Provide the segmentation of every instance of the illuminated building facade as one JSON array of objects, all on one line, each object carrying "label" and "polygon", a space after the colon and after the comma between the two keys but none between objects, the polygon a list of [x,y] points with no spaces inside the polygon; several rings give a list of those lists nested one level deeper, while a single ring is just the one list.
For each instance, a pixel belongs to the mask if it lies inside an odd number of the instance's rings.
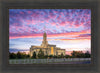
[{"label": "illuminated building facade", "polygon": [[65,49],[60,49],[59,47],[55,47],[57,46],[55,45],[48,44],[46,32],[45,34],[44,32],[43,36],[43,40],[41,46],[31,46],[30,51],[30,56],[32,56],[34,51],[35,52],[36,52],[37,55],[40,50],[41,49],[44,53],[44,55],[61,55],[61,54],[65,55]]}]

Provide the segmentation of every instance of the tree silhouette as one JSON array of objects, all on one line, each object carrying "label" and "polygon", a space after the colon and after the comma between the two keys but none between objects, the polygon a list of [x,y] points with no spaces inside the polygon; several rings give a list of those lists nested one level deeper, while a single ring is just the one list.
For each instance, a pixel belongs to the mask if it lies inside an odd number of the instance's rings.
[{"label": "tree silhouette", "polygon": [[71,55],[73,58],[76,57],[76,52],[74,50],[71,54]]},{"label": "tree silhouette", "polygon": [[38,54],[38,58],[44,58],[44,53],[41,48]]},{"label": "tree silhouette", "polygon": [[53,58],[53,55],[49,55],[49,58]]},{"label": "tree silhouette", "polygon": [[88,58],[92,56],[90,54],[88,50],[85,54],[85,58]]},{"label": "tree silhouette", "polygon": [[10,53],[9,51],[9,58],[12,59],[16,59],[17,57],[15,53]]},{"label": "tree silhouette", "polygon": [[44,55],[44,58],[48,58],[49,56],[48,55]]},{"label": "tree silhouette", "polygon": [[9,59],[21,59],[30,58],[30,55],[25,53],[26,52],[19,52],[19,51],[16,53],[10,53],[9,51]]},{"label": "tree silhouette", "polygon": [[70,55],[65,55],[65,58],[70,58]]},{"label": "tree silhouette", "polygon": [[30,58],[30,55],[28,54],[27,53],[26,58]]},{"label": "tree silhouette", "polygon": [[73,51],[71,54],[73,58],[80,58],[84,57],[84,53],[81,51]]},{"label": "tree silhouette", "polygon": [[20,59],[22,58],[21,52],[18,51],[17,54],[17,58]]},{"label": "tree silhouette", "polygon": [[62,52],[61,54],[61,58],[65,57],[64,56]]},{"label": "tree silhouette", "polygon": [[34,50],[32,58],[36,59],[36,52]]},{"label": "tree silhouette", "polygon": [[90,58],[91,55],[90,54],[88,51],[85,53],[84,53],[81,51],[74,51],[71,53],[71,57],[74,58]]}]

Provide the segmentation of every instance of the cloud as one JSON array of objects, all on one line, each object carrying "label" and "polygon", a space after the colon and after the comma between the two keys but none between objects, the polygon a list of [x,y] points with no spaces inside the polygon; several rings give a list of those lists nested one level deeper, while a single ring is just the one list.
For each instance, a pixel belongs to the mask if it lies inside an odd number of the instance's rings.
[{"label": "cloud", "polygon": [[29,51],[29,49],[20,49],[14,48],[10,48],[9,51],[12,52],[24,51]]},{"label": "cloud", "polygon": [[83,35],[81,34],[91,34],[91,11],[88,9],[10,9],[9,12],[9,26],[10,24],[9,28],[10,32],[9,31],[10,35],[9,33],[10,40],[12,38],[22,38],[37,37],[41,37],[44,31],[44,28],[42,27],[46,26],[46,31],[48,35],[48,37],[58,37],[56,36],[60,37],[63,36],[68,37],[72,35],[80,37]]},{"label": "cloud", "polygon": [[80,34],[79,37],[91,37],[91,34]]}]

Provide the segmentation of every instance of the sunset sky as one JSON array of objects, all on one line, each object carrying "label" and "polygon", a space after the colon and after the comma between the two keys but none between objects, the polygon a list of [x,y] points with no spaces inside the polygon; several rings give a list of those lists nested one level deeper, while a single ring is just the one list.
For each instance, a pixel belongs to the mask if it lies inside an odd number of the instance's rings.
[{"label": "sunset sky", "polygon": [[91,51],[91,10],[89,9],[9,9],[9,50],[10,52],[25,51],[29,51],[29,49],[31,46],[32,45],[36,45],[40,46],[42,42],[43,36],[44,31],[46,31],[47,35],[47,39],[49,44],[53,44],[63,49],[66,49],[66,51],[74,51],[72,50],[79,51]]}]

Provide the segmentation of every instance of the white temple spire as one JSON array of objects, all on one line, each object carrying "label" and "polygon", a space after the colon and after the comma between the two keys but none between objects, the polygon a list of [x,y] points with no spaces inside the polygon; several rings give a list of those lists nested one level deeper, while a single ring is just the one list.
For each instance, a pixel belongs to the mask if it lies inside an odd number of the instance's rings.
[{"label": "white temple spire", "polygon": [[41,46],[43,47],[47,47],[48,44],[47,39],[46,28],[46,26],[44,26],[44,30],[43,39]]},{"label": "white temple spire", "polygon": [[44,34],[46,31],[46,26],[44,24]]}]

